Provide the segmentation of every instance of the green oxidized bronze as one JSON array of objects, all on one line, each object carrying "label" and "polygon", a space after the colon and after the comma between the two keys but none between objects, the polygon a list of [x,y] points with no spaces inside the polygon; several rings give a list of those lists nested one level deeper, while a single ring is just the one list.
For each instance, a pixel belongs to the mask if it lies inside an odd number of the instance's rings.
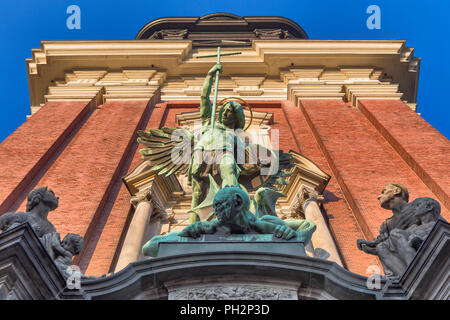
[{"label": "green oxidized bronze", "polygon": [[[160,175],[187,174],[189,183],[192,187],[192,199],[190,213],[190,226],[178,233],[155,237],[143,247],[144,254],[153,256],[156,244],[160,241],[181,241],[183,237],[197,237],[202,234],[272,234],[283,239],[298,237],[308,241],[316,227],[312,222],[301,220],[284,221],[278,218],[275,209],[275,204],[278,198],[286,195],[271,189],[289,183],[287,179],[291,174],[288,170],[294,166],[291,154],[273,150],[265,146],[245,144],[240,135],[245,126],[245,118],[242,105],[234,101],[226,101],[218,112],[218,121],[215,120],[216,112],[219,75],[222,71],[220,60],[220,48],[218,48],[217,63],[209,71],[205,79],[201,94],[200,112],[202,123],[201,131],[195,134],[185,128],[173,128],[151,129],[147,132],[138,130],[138,142],[147,147],[140,150],[144,160],[149,160],[153,171]],[[255,154],[265,153],[270,155],[270,161],[261,161]],[[215,80],[214,100],[211,104],[210,97],[214,76]],[[268,174],[261,175],[262,169],[272,169],[273,162],[277,164],[273,170],[268,170]],[[251,202],[247,190],[256,192]],[[255,180],[259,181],[255,187]],[[223,209],[226,203],[227,208]]]},{"label": "green oxidized bronze", "polygon": [[295,239],[304,243],[308,242],[316,228],[313,222],[306,220],[291,220],[289,224],[277,217],[272,215],[266,215],[258,217],[250,211],[250,199],[247,192],[238,187],[231,187],[227,186],[218,191],[214,199],[213,205],[215,214],[217,218],[211,221],[199,221],[192,224],[185,228],[180,232],[174,232],[167,235],[158,236],[154,237],[143,246],[143,255],[156,257],[160,242],[185,242],[187,238],[197,238],[204,234],[213,234],[230,237],[231,239],[233,234],[271,234],[278,238],[285,240]]}]

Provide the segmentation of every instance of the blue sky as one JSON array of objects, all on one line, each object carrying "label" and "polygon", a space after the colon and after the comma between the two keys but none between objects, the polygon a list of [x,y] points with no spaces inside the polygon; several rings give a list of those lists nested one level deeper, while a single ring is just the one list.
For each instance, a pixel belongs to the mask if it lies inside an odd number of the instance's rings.
[{"label": "blue sky", "polygon": [[[263,1],[247,0],[208,1],[204,0],[179,1],[175,0],[129,0],[125,1],[91,0],[0,0],[0,37],[2,48],[0,55],[2,70],[0,74],[1,105],[0,110],[0,142],[25,121],[26,115],[30,113],[25,59],[31,57],[31,49],[40,47],[40,40],[114,40],[133,39],[141,27],[155,18],[169,16],[200,16],[215,12],[227,12],[243,16],[267,15],[287,17],[298,23],[307,33],[311,39],[405,39],[408,47],[415,47],[415,55],[422,58],[419,84],[418,107],[422,117],[449,139],[450,133],[447,79],[450,72],[450,66],[448,54],[450,47],[448,37],[450,22],[450,1],[444,0],[419,1],[415,0],[392,0],[388,1],[364,0],[294,0]],[[67,7],[74,4],[81,8],[81,30],[70,30],[66,27]],[[365,11],[369,5],[378,5],[381,9],[381,30],[369,30],[366,26],[366,21],[369,16]]]}]

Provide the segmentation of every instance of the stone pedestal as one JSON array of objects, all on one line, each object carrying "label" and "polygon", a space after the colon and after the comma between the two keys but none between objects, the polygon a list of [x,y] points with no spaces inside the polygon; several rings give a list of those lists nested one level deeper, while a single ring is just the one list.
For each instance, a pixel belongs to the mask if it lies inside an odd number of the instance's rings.
[{"label": "stone pedestal", "polygon": [[0,233],[0,300],[49,300],[60,299],[60,294],[66,286],[66,281],[47,252],[39,239],[28,223],[25,223],[6,232]]},{"label": "stone pedestal", "polygon": [[211,253],[212,254],[224,252],[246,252],[250,253],[257,252],[264,252],[268,254],[283,254],[297,256],[306,256],[303,242],[294,239],[288,240],[282,240],[271,234],[265,234],[243,235],[237,235],[224,236],[214,235],[203,235],[197,239],[177,237],[185,241],[179,242],[166,242],[160,241],[157,257],[166,257],[175,255],[186,254]]},{"label": "stone pedestal", "polygon": [[177,249],[175,243],[161,244],[161,256],[132,263],[118,273],[94,279],[81,278],[81,290],[68,290],[64,279],[32,229],[26,224],[0,234],[0,299],[84,299],[88,300],[105,299],[189,299],[193,300],[210,299],[261,299],[339,299],[343,300],[360,299],[427,299],[448,300],[450,296],[449,281],[450,224],[439,220],[400,280],[391,282],[381,277],[378,286],[369,288],[367,278],[350,272],[333,262],[306,256],[297,241],[259,241],[231,241],[214,246],[210,238],[207,250],[203,247],[207,242],[185,243]]},{"label": "stone pedestal", "polygon": [[[165,283],[168,293],[168,300],[279,300],[298,300],[297,290],[300,285],[300,281],[284,281],[275,277],[271,277],[257,272],[253,275],[240,274],[237,269],[235,274],[227,273],[219,277],[216,273],[205,272],[203,276],[199,276],[189,279],[169,281]],[[195,255],[202,254],[220,255],[225,253],[246,254],[263,253],[268,255],[282,255],[294,257],[306,257],[304,243],[295,239],[286,241],[277,238],[271,234],[255,234],[253,235],[232,235],[228,236],[206,235],[184,242],[159,242],[158,258],[189,254]],[[269,257],[266,262],[270,262]]]}]

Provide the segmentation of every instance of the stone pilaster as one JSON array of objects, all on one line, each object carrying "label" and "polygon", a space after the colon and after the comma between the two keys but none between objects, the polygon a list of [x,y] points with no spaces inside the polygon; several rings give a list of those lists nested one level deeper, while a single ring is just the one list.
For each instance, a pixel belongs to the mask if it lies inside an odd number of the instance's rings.
[{"label": "stone pilaster", "polygon": [[311,239],[312,245],[314,248],[315,254],[321,257],[319,249],[326,251],[326,253],[322,251],[323,254],[327,254],[327,259],[335,262],[342,267],[343,265],[333,238],[320,208],[320,205],[323,200],[323,196],[319,195],[317,191],[309,187],[302,185],[297,196],[298,196],[298,207],[303,209],[303,212],[306,219],[315,222],[317,229],[313,234]]},{"label": "stone pilaster", "polygon": [[160,234],[161,224],[168,220],[165,212],[153,201],[151,188],[141,191],[131,198],[130,202],[135,207],[135,211],[127,232],[118,261],[115,270],[116,272],[126,267],[130,263],[139,260],[142,256],[141,252],[143,243],[154,236]]}]

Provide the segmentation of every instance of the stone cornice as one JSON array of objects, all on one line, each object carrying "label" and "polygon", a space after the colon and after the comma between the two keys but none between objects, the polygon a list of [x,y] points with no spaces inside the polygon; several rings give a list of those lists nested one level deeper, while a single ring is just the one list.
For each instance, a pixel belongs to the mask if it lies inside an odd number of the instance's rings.
[{"label": "stone cornice", "polygon": [[[174,278],[183,281],[190,279],[204,279],[221,277],[225,274],[231,274],[237,279],[243,282],[251,275],[263,274],[267,279],[274,278],[280,280],[280,269],[286,273],[283,279],[294,283],[302,278],[302,288],[309,290],[318,290],[329,295],[332,299],[383,299],[382,292],[368,289],[366,283],[368,278],[350,272],[339,266],[334,262],[306,257],[299,257],[280,253],[274,254],[259,252],[234,252],[195,253],[189,253],[165,257],[148,259],[132,263],[119,272],[106,277],[82,281],[81,286],[80,299],[92,300],[101,299],[167,299],[167,286]],[[386,283],[385,279],[381,279],[381,287]],[[398,295],[403,298],[401,290]],[[309,294],[304,293],[305,299]],[[261,268],[265,272],[258,272]],[[140,288],[138,293],[135,288]],[[255,269],[255,265],[261,267]]]},{"label": "stone cornice", "polygon": [[[353,84],[345,84],[346,80],[339,84],[309,83],[290,84],[288,87],[288,99],[298,105],[299,100],[322,99],[343,99],[348,102],[350,102],[353,107],[357,107],[359,99],[391,99],[400,100],[405,94],[399,91],[399,85],[386,82],[375,81],[371,83],[369,82],[357,81]],[[416,104],[409,104],[415,112]]]},{"label": "stone cornice", "polygon": [[[388,83],[398,84],[403,95],[402,99],[409,103],[415,103],[418,73],[420,60],[413,57],[413,49],[405,47],[405,41],[395,40],[253,40],[252,47],[232,48],[224,48],[223,52],[240,50],[243,54],[223,58],[224,69],[222,86],[226,86],[224,94],[241,96],[253,99],[274,100],[286,99],[286,86],[297,84],[325,84],[329,90],[329,85],[340,84],[357,84],[363,82],[375,83],[382,80]],[[213,48],[205,48],[193,49],[191,40],[125,40],[123,41],[42,41],[40,49],[32,49],[32,58],[27,60],[27,65],[31,106],[36,108],[43,103],[50,87],[62,81],[75,83],[72,78],[78,78],[78,86],[89,85],[93,82],[101,82],[112,73],[121,72],[126,76],[151,77],[153,74],[146,74],[149,69],[165,75],[158,84],[162,85],[161,97],[176,100],[197,97],[198,87],[202,85],[197,77],[204,75],[215,62],[214,58],[196,59],[196,56],[215,52]],[[129,83],[123,82],[121,86],[133,85],[132,78]],[[130,94],[125,97],[131,97],[134,93],[127,89]],[[315,96],[316,91],[307,93]]]},{"label": "stone cornice", "polygon": [[356,85],[344,85],[345,97],[347,101],[351,102],[352,106],[357,107],[359,99],[400,99],[403,95],[403,93],[399,92],[399,86],[395,84],[372,84],[360,85],[354,84]]},{"label": "stone cornice", "polygon": [[296,22],[284,17],[269,16],[260,17],[256,16],[242,17],[233,14],[225,13],[214,13],[199,17],[167,17],[155,19],[144,26],[137,35],[135,39],[143,39],[147,40],[162,39],[169,41],[175,39],[188,39],[193,41],[194,46],[207,47],[212,47],[220,45],[221,47],[251,45],[251,41],[255,39],[307,39],[308,37],[302,28]]}]

